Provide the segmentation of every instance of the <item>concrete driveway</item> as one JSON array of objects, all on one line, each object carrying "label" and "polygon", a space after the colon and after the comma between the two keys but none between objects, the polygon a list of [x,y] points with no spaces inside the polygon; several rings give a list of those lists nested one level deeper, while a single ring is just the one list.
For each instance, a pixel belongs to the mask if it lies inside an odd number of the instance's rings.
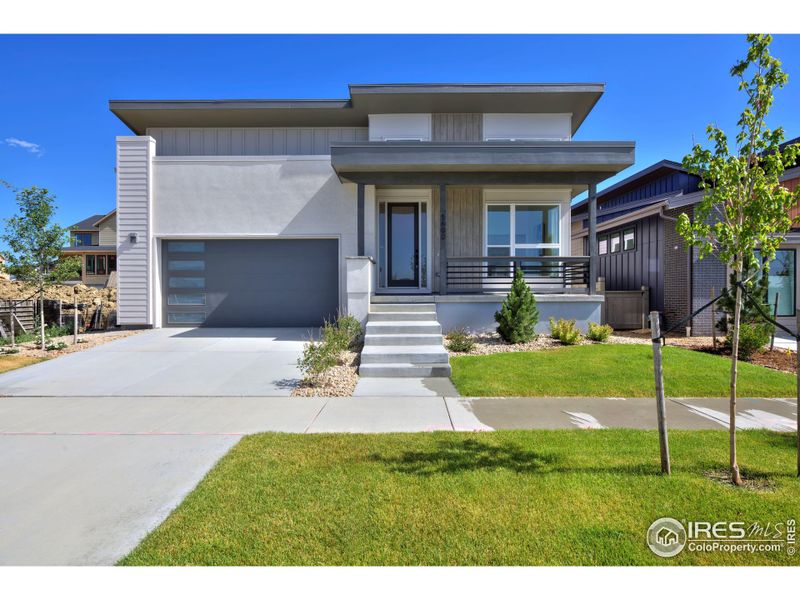
[{"label": "concrete driveway", "polygon": [[296,364],[304,343],[312,334],[311,330],[300,328],[196,328],[192,329],[156,329],[5,374],[0,376],[0,396],[94,396],[101,397],[124,396],[287,396],[300,377]]}]

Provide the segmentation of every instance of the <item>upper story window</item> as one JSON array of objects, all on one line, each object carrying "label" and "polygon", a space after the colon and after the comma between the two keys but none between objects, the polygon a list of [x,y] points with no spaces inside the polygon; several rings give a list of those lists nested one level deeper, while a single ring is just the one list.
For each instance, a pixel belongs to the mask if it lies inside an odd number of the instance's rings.
[{"label": "upper story window", "polygon": [[571,139],[571,113],[485,113],[483,117],[483,135],[484,141],[524,141],[529,140],[548,141],[565,141]]},{"label": "upper story window", "polygon": [[92,234],[89,232],[77,232],[73,234],[73,246],[92,246]]},{"label": "upper story window", "polygon": [[374,114],[369,116],[369,141],[432,141],[432,119],[430,114]]}]

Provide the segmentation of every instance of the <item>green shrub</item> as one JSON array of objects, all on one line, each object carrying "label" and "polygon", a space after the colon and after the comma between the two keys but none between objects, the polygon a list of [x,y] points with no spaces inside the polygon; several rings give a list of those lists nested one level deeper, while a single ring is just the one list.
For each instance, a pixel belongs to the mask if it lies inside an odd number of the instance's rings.
[{"label": "green shrub", "polygon": [[570,320],[563,319],[555,320],[551,316],[549,323],[552,338],[559,340],[563,345],[573,345],[579,342],[582,336],[576,326],[576,322],[574,319]]},{"label": "green shrub", "polygon": [[362,341],[363,333],[363,327],[356,317],[348,314],[343,315],[339,315],[336,320],[336,327],[345,332],[348,340],[348,348],[352,348],[358,345]]},{"label": "green shrub", "polygon": [[475,341],[471,334],[464,328],[460,328],[451,331],[446,335],[447,342],[446,346],[449,351],[456,352],[469,353],[475,348]]},{"label": "green shrub", "polygon": [[50,325],[45,328],[45,337],[50,338],[64,336],[73,334],[73,329],[68,326],[64,326]]},{"label": "green shrub", "polygon": [[517,269],[514,278],[510,292],[502,304],[500,311],[495,313],[494,318],[498,324],[497,332],[505,342],[514,344],[528,342],[536,337],[535,328],[539,318],[539,314],[534,295],[525,281],[522,269]]},{"label": "green shrub", "polygon": [[[31,342],[37,340],[37,336],[31,333],[18,333],[15,337],[15,343],[20,344]],[[0,346],[10,345],[11,341],[10,337],[6,338],[0,338]]]},{"label": "green shrub", "polygon": [[321,341],[310,341],[305,344],[303,350],[301,357],[298,359],[297,366],[304,375],[311,378],[315,378],[322,374],[323,372],[337,364],[339,352],[336,352],[330,343],[326,343],[324,339]]},{"label": "green shrub", "polygon": [[0,354],[16,354],[20,352],[20,348],[16,347],[8,347],[1,350],[0,349]]},{"label": "green shrub", "polygon": [[601,325],[593,322],[589,322],[587,336],[590,340],[598,342],[606,342],[611,334],[613,333],[613,328],[609,325]]},{"label": "green shrub", "polygon": [[[748,360],[758,351],[770,342],[773,326],[766,324],[753,324],[741,322],[740,327],[738,357],[742,360]],[[732,352],[732,337],[725,337],[725,346],[729,352]]]},{"label": "green shrub", "polygon": [[309,378],[316,378],[326,370],[337,365],[343,352],[354,347],[361,341],[363,329],[359,321],[351,315],[339,315],[334,322],[325,321],[321,329],[321,341],[310,341],[304,345],[303,353],[297,363],[298,368]]},{"label": "green shrub", "polygon": [[56,343],[50,342],[46,344],[45,349],[48,351],[52,351],[66,349],[67,345],[64,341]]}]

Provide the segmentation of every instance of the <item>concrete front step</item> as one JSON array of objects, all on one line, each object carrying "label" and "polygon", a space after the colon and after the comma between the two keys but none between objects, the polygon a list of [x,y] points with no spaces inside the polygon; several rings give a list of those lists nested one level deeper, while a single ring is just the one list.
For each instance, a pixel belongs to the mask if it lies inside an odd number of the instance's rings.
[{"label": "concrete front step", "polygon": [[365,345],[384,346],[404,346],[427,345],[443,345],[443,335],[436,333],[410,333],[403,331],[402,333],[388,334],[366,334],[365,339]]},{"label": "concrete front step", "polygon": [[449,377],[451,373],[451,369],[449,364],[422,364],[400,363],[372,364],[362,364],[359,368],[359,375],[362,377]]},{"label": "concrete front step", "polygon": [[436,306],[432,303],[416,303],[414,304],[373,304],[370,308],[370,312],[375,313],[385,313],[389,312],[394,313],[401,312],[419,312],[436,313]]},{"label": "concrete front step", "polygon": [[442,345],[396,346],[373,346],[365,345],[361,354],[361,364],[407,363],[418,364],[449,364],[449,355]]},{"label": "concrete front step", "polygon": [[387,335],[426,334],[436,334],[441,335],[442,331],[441,326],[435,319],[427,321],[369,321],[366,326],[366,335]]},{"label": "concrete front step", "polygon": [[437,321],[437,316],[436,312],[407,312],[369,312],[368,322],[395,321]]}]

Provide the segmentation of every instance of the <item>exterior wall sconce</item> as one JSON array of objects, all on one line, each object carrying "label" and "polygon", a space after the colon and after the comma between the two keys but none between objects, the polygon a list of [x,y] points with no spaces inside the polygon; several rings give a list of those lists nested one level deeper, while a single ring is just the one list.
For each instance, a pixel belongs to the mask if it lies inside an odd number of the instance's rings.
[{"label": "exterior wall sconce", "polygon": [[138,235],[138,234],[134,232],[129,234],[129,241],[132,245],[133,244],[137,243]]}]

